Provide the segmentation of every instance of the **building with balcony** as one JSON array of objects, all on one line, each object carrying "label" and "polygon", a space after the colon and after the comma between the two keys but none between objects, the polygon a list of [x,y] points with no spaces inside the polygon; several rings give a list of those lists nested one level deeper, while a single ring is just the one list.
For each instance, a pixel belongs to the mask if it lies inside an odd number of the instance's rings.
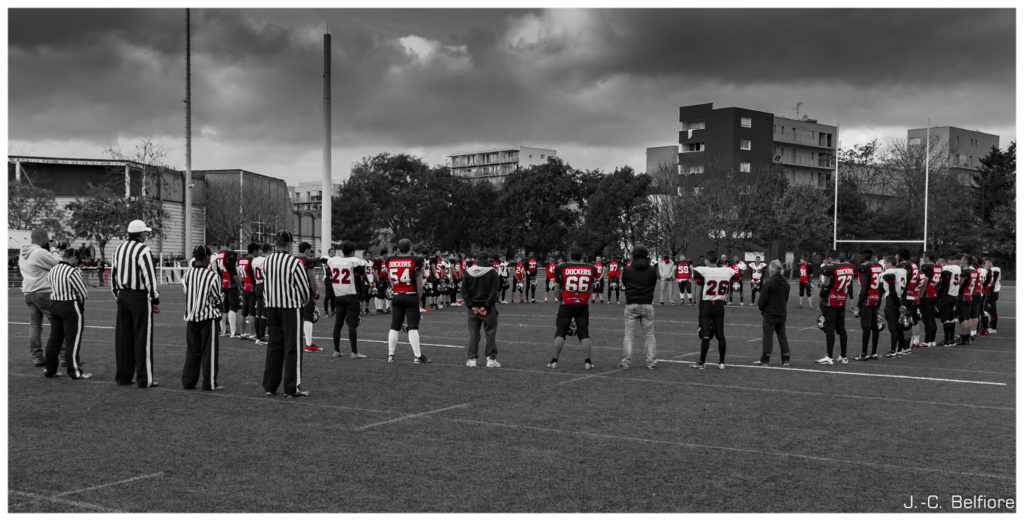
[{"label": "building with balcony", "polygon": [[799,119],[793,119],[774,115],[773,132],[773,140],[774,144],[773,161],[781,166],[792,185],[805,185],[823,188],[827,186],[835,169],[835,160],[837,152],[837,127],[820,123],[806,116]]},{"label": "building with balcony", "polygon": [[938,127],[911,129],[907,131],[908,147],[924,147],[930,134],[930,149],[929,153],[933,163],[953,169],[961,183],[966,185],[973,183],[973,173],[981,168],[980,160],[989,154],[993,147],[998,148],[1000,143],[1000,136],[973,130],[968,130],[956,127],[944,126]]},{"label": "building with balcony", "polygon": [[[293,216],[293,228],[295,232],[295,244],[302,242],[312,243],[316,252],[321,252],[321,238],[322,208],[323,194],[322,189],[323,185],[321,181],[307,181],[288,187]],[[332,183],[332,196],[340,190],[341,183]]]},{"label": "building with balcony", "polygon": [[484,179],[498,184],[508,175],[520,168],[543,164],[551,157],[557,157],[557,151],[553,149],[520,146],[516,147],[499,148],[461,153],[448,156],[448,165],[454,175],[475,179]]},{"label": "building with balcony", "polygon": [[[716,109],[710,103],[680,107],[680,122],[678,160],[678,171],[684,175],[731,171],[756,174],[766,169],[780,167],[792,184],[826,187],[834,170],[837,141],[837,127],[819,123],[811,118],[792,119],[750,109],[734,107]],[[648,148],[648,172],[652,166],[651,159],[664,163],[665,147]]]}]

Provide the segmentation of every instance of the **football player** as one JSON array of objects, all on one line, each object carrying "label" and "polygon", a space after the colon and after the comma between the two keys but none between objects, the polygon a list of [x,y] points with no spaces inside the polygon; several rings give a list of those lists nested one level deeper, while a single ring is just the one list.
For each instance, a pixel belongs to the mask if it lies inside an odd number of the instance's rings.
[{"label": "football player", "polygon": [[267,345],[266,331],[267,327],[263,296],[265,287],[263,267],[267,255],[273,252],[273,247],[269,244],[263,244],[257,251],[249,264],[253,274],[254,288],[254,316],[255,344],[260,345]]},{"label": "football player", "polygon": [[919,316],[920,294],[925,282],[922,278],[922,274],[919,269],[918,264],[911,259],[909,249],[901,247],[898,251],[898,266],[906,271],[907,275],[907,284],[903,304],[910,316],[913,322],[909,344],[910,348],[920,347],[920,323]]},{"label": "football player", "polygon": [[701,351],[699,361],[691,367],[698,369],[704,369],[711,338],[716,338],[718,344],[719,358],[718,369],[725,369],[726,339],[724,333],[724,309],[727,296],[736,273],[732,266],[714,266],[715,252],[710,250],[707,255],[707,265],[695,267],[693,277],[701,297],[698,313],[699,321],[699,327],[698,332],[701,339]]},{"label": "football player", "polygon": [[602,263],[602,257],[597,256],[593,265],[596,269],[595,278],[593,284],[591,299],[591,303],[595,303],[598,298],[603,304],[604,300],[603,294],[604,280],[604,273],[605,267]]},{"label": "football player", "polygon": [[546,367],[554,369],[558,367],[558,361],[571,325],[574,321],[577,335],[584,349],[584,369],[589,370],[594,367],[591,358],[592,342],[589,336],[589,306],[588,301],[594,283],[597,278],[597,271],[595,266],[582,262],[582,249],[576,245],[569,249],[570,262],[558,265],[555,270],[555,286],[562,295],[556,317],[556,331],[553,346],[553,357]]},{"label": "football player", "polygon": [[734,255],[731,266],[735,272],[735,274],[731,283],[728,301],[731,304],[733,300],[733,294],[738,292],[739,296],[740,306],[744,306],[743,295],[743,286],[744,274],[747,268],[747,265],[737,257]]},{"label": "football player", "polygon": [[957,312],[961,327],[960,332],[960,340],[959,345],[968,345],[972,342],[971,333],[971,315],[972,311],[974,287],[977,282],[977,274],[972,263],[972,259],[970,255],[963,255],[961,259],[961,282],[962,289],[958,299]]},{"label": "football player", "polygon": [[607,303],[610,304],[612,292],[614,290],[616,298],[616,303],[620,304],[620,275],[621,273],[619,261],[613,259],[608,262],[607,271],[607,280],[608,284],[607,297]]},{"label": "football player", "polygon": [[388,363],[394,363],[396,359],[396,350],[400,331],[405,330],[414,355],[414,363],[419,364],[432,362],[421,352],[419,329],[421,313],[417,293],[423,291],[424,263],[423,259],[412,255],[411,240],[404,238],[398,241],[398,255],[388,258],[385,263],[391,287],[394,294],[392,301],[392,318],[388,336]]},{"label": "football player", "polygon": [[[837,362],[843,364],[848,364],[847,351],[848,337],[845,327],[845,310],[848,294],[848,289],[853,280],[855,271],[851,265],[841,260],[837,251],[831,250],[826,253],[822,272],[823,280],[819,293],[821,313],[824,317],[824,330],[826,337],[826,356],[818,360],[818,364],[831,365]],[[838,334],[840,343],[840,357],[833,358],[836,334]]]},{"label": "football player", "polygon": [[748,265],[751,273],[751,300],[752,304],[756,304],[758,300],[757,294],[760,292],[764,274],[768,264],[764,263],[761,256],[756,256],[754,262]]},{"label": "football player", "polygon": [[987,283],[988,270],[980,263],[980,259],[976,256],[972,256],[972,266],[977,274],[977,278],[974,287],[972,299],[971,322],[971,339],[977,338],[981,313],[983,308],[984,292],[983,288]]},{"label": "football player", "polygon": [[[334,316],[335,304],[335,296],[333,292],[333,284],[330,272],[326,267],[324,269],[324,300],[323,304],[325,317],[330,318]],[[326,266],[326,261],[336,256],[336,252],[335,248],[329,248],[328,253],[328,258],[321,258],[321,265]]]},{"label": "football player", "polygon": [[806,294],[808,301],[808,308],[813,308],[813,299],[811,291],[811,281],[810,283],[811,272],[810,267],[806,260],[805,256],[801,256],[798,268],[799,280],[799,298],[797,308],[803,308],[803,298]]},{"label": "football player", "polygon": [[909,344],[900,321],[900,315],[906,312],[903,299],[906,289],[908,275],[906,269],[896,266],[896,259],[892,256],[885,256],[884,261],[884,269],[882,277],[884,293],[883,297],[884,305],[884,314],[890,334],[890,350],[884,357],[891,358],[898,356],[903,356],[909,353]]},{"label": "football player", "polygon": [[946,259],[939,259],[938,263],[941,267],[941,274],[938,292],[940,296],[939,306],[940,318],[943,322],[944,340],[943,346],[951,347],[956,345],[956,329],[957,300],[960,293],[961,277],[960,254],[955,254]]},{"label": "football player", "polygon": [[679,300],[681,306],[685,304],[684,299],[688,299],[691,306],[694,305],[693,295],[691,287],[692,269],[690,263],[684,256],[680,255],[676,268],[676,279],[679,289]]},{"label": "football player", "polygon": [[[545,294],[544,303],[548,303],[548,296],[554,289],[555,269],[558,263],[550,258],[546,266],[546,275]],[[558,304],[559,300],[556,292],[554,302]]]},{"label": "football player", "polygon": [[536,303],[537,275],[538,262],[533,253],[531,251],[526,263],[526,287],[528,300],[532,303]]},{"label": "football player", "polygon": [[[860,252],[861,262],[857,269],[860,290],[856,309],[859,316],[862,330],[862,349],[860,355],[854,358],[855,361],[878,360],[877,349],[880,333],[878,325],[878,309],[881,303],[881,284],[883,269],[880,265],[872,260],[873,254],[872,250],[866,249]],[[870,339],[872,352],[868,355],[868,345]]]},{"label": "football player", "polygon": [[920,309],[925,332],[924,345],[934,347],[937,329],[935,321],[937,314],[939,292],[938,287],[941,277],[942,267],[935,263],[934,253],[925,251],[922,258],[921,272],[925,278],[924,291],[920,300]]},{"label": "football player", "polygon": [[302,242],[299,246],[299,251],[298,260],[302,263],[307,276],[311,291],[311,298],[302,308],[302,325],[303,337],[305,341],[304,352],[319,352],[324,350],[316,345],[313,340],[313,332],[314,314],[316,311],[316,302],[319,298],[319,291],[313,273],[316,262],[313,256],[313,248],[311,244],[307,242]]},{"label": "football player", "polygon": [[501,303],[508,304],[509,302],[506,298],[506,293],[508,290],[510,285],[509,276],[509,261],[502,259],[497,266],[498,275],[501,282]]},{"label": "football player", "polygon": [[988,315],[987,323],[983,330],[985,335],[996,334],[998,316],[997,309],[997,303],[1001,286],[1001,268],[994,266],[991,258],[986,258],[984,262],[990,274],[988,282],[988,294],[986,300]]},{"label": "football player", "polygon": [[249,317],[254,315],[255,308],[254,293],[254,279],[251,264],[254,256],[259,249],[259,245],[255,243],[250,243],[247,247],[247,254],[240,259],[237,264],[237,269],[240,275],[242,303],[241,308],[242,319],[241,324],[240,338],[252,340],[256,337],[247,333]]},{"label": "football player", "polygon": [[526,268],[521,257],[516,256],[513,274],[514,278],[514,284],[512,296],[512,302],[515,302],[516,293],[519,293],[520,298],[519,303],[525,303],[525,278]]}]

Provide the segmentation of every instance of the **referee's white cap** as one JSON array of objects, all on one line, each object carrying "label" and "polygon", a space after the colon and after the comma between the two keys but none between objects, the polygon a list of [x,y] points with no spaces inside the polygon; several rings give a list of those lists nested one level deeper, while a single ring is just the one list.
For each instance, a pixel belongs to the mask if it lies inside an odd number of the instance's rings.
[{"label": "referee's white cap", "polygon": [[130,222],[128,226],[127,232],[130,233],[150,232],[153,230],[149,227],[147,227],[144,221],[136,219]]}]

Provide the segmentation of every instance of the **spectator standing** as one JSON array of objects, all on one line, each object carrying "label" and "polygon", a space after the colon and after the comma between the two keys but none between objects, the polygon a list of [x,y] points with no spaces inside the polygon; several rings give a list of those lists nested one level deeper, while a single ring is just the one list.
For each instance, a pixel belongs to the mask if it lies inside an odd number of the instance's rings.
[{"label": "spectator standing", "polygon": [[502,366],[497,362],[496,333],[498,318],[497,302],[500,283],[496,270],[490,265],[488,256],[481,254],[478,258],[477,264],[468,268],[462,284],[461,294],[469,313],[468,320],[469,337],[467,349],[467,366],[476,368],[481,326],[483,328],[485,337],[486,368],[498,368]]},{"label": "spectator standing", "polygon": [[[650,265],[647,249],[643,246],[636,246],[633,251],[633,262],[628,265],[623,272],[622,277],[627,302],[624,311],[625,322],[622,358],[618,366],[622,369],[630,369],[633,346],[633,338],[636,325],[638,321],[645,334],[645,356],[647,368],[653,370],[656,366],[656,343],[654,325],[654,312],[653,301],[655,289],[662,271],[662,264],[666,264],[664,258],[657,270]],[[676,266],[668,258],[669,279],[662,278],[662,298],[666,289],[670,289]]]},{"label": "spectator standing", "polygon": [[667,300],[671,303],[671,296],[673,292],[674,281],[676,274],[676,267],[669,256],[665,255],[658,264],[657,272],[660,288],[659,296],[660,304],[664,305]]},{"label": "spectator standing", "polygon": [[790,288],[789,284],[782,273],[783,267],[780,261],[776,259],[771,261],[768,267],[768,278],[759,294],[757,305],[762,315],[763,338],[761,359],[753,362],[754,365],[768,365],[772,351],[773,334],[778,336],[780,346],[781,360],[783,366],[790,366],[790,352],[786,332],[787,305]]},{"label": "spectator standing", "polygon": [[43,318],[50,319],[51,299],[51,286],[48,280],[48,273],[60,260],[58,256],[49,252],[49,240],[47,232],[42,229],[34,229],[31,233],[31,244],[22,246],[18,264],[22,279],[22,290],[26,304],[30,311],[29,340],[29,348],[35,367],[43,367],[45,363],[41,337]]}]

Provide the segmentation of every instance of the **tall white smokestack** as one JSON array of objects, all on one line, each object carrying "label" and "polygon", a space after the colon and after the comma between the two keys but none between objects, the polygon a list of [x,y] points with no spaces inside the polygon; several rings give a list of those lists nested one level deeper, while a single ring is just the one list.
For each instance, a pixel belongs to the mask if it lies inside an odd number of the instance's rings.
[{"label": "tall white smokestack", "polygon": [[332,196],[331,161],[331,81],[330,76],[331,72],[331,36],[329,32],[324,34],[324,111],[323,116],[324,130],[322,186],[321,239],[321,256],[327,256],[332,243],[331,234]]}]

